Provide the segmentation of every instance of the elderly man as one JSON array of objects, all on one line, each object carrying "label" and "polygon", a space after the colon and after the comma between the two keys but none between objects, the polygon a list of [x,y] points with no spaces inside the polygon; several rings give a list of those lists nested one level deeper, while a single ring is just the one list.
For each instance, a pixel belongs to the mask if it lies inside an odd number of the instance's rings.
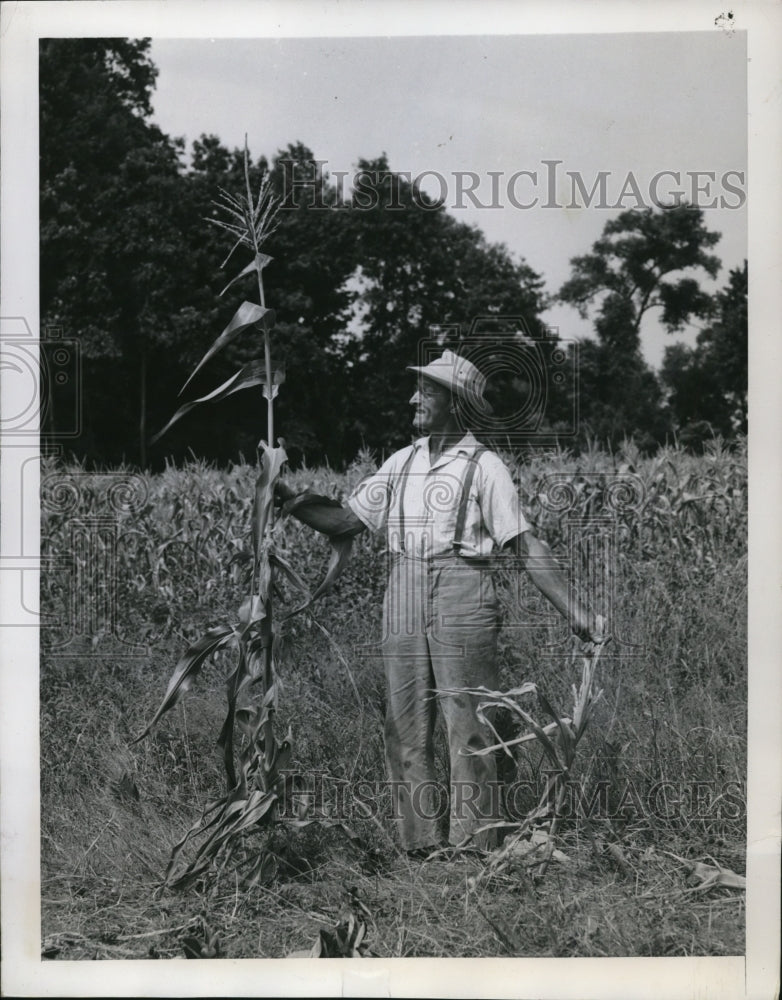
[{"label": "elderly man", "polygon": [[[490,566],[492,552],[508,547],[519,556],[533,583],[565,617],[569,617],[571,629],[584,640],[597,639],[595,622],[579,602],[570,596],[565,575],[558,569],[547,546],[533,535],[523,515],[509,471],[497,454],[483,447],[462,425],[461,414],[490,412],[484,397],[485,378],[471,362],[449,351],[424,367],[410,366],[419,383],[410,401],[418,440],[392,455],[375,474],[361,482],[343,508],[293,507],[298,519],[333,536],[356,534],[365,528],[386,533],[391,566],[384,600],[382,650],[386,679],[385,748],[388,775],[397,808],[397,823],[402,846],[412,855],[423,855],[439,844],[443,791],[436,782],[433,735],[438,702],[446,724],[450,763],[450,806],[449,843],[486,848],[494,845],[493,831],[479,831],[501,817],[494,756],[469,753],[490,746],[492,735],[476,714],[477,699],[453,689],[498,686],[497,652],[498,608]],[[282,500],[294,495],[283,485]]]}]

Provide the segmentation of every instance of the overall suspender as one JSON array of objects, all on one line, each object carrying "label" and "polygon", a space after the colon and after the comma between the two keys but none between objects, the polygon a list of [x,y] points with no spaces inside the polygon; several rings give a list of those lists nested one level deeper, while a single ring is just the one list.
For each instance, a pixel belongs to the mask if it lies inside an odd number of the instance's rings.
[{"label": "overall suspender", "polygon": [[[453,544],[454,549],[458,553],[463,544],[463,540],[469,496],[480,457],[487,449],[480,445],[467,460],[466,470],[463,482],[454,535]],[[404,499],[409,473],[415,454],[415,448],[413,448],[402,466],[398,483],[399,497],[399,534],[401,551],[404,555],[406,542],[405,533]]]},{"label": "overall suspender", "polygon": [[414,458],[416,449],[412,446],[411,451],[402,468],[400,473],[399,488],[399,536],[400,550],[404,554],[406,541],[404,523],[404,496],[410,467]]},{"label": "overall suspender", "polygon": [[467,467],[463,484],[462,492],[455,530],[453,543],[454,549],[458,552],[462,546],[469,496],[476,469],[479,463],[479,458],[487,449],[483,447],[478,447],[467,461]]}]

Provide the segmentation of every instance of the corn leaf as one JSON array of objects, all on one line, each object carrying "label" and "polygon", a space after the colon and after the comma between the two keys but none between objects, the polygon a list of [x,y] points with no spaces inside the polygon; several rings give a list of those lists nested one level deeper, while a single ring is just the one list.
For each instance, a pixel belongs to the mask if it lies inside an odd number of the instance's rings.
[{"label": "corn leaf", "polygon": [[715,861],[714,865],[709,865],[704,862],[694,861],[685,858],[668,851],[663,852],[684,864],[688,871],[689,878],[695,885],[691,891],[719,886],[724,886],[729,888],[746,889],[746,877],[738,874],[720,865]]},{"label": "corn leaf", "polygon": [[548,756],[556,768],[563,768],[556,749],[544,730],[529,713],[525,712],[520,706],[516,706],[516,710],[530,728]]},{"label": "corn leaf", "polygon": [[694,866],[690,877],[698,882],[698,888],[708,888],[716,886],[722,886],[739,889],[746,889],[746,878],[728,869],[712,866],[698,861]]},{"label": "corn leaf", "polygon": [[250,680],[254,682],[260,679],[263,675],[265,662],[263,645],[257,642],[248,645],[248,669]]},{"label": "corn leaf", "polygon": [[276,793],[270,792],[263,793],[257,792],[253,792],[247,809],[232,828],[229,834],[232,836],[256,824],[274,805],[277,801],[277,797]]},{"label": "corn leaf", "polygon": [[[330,537],[339,534],[344,528],[341,519],[342,505],[335,499],[315,493],[306,492],[297,495],[286,501],[282,507],[282,513],[286,516],[293,514],[304,523],[321,533]],[[302,508],[309,508],[303,517],[301,513]],[[335,513],[340,510],[340,514]]]},{"label": "corn leaf", "polygon": [[[533,732],[524,735],[506,740],[500,740],[497,744],[476,750],[472,750],[460,751],[460,754],[472,756],[485,756],[496,753],[496,751],[501,750],[507,752],[507,748],[537,739],[537,735]],[[548,735],[557,728],[557,724],[553,722],[541,727],[542,732]],[[482,722],[489,724],[479,710],[475,710]]]},{"label": "corn leaf", "polygon": [[277,870],[277,862],[273,855],[269,853],[263,853],[259,857],[248,874],[243,885],[243,890],[248,891],[259,884],[266,884],[273,880]]},{"label": "corn leaf", "polygon": [[237,787],[237,783],[233,759],[233,742],[235,710],[238,694],[248,676],[246,658],[241,644],[240,643],[239,662],[235,670],[230,676],[227,683],[228,712],[217,741],[217,746],[223,750],[224,764],[231,788]]},{"label": "corn leaf", "polygon": [[211,629],[188,649],[180,660],[171,678],[163,700],[151,722],[141,734],[130,745],[140,742],[151,730],[163,714],[175,705],[192,684],[193,680],[200,670],[204,662],[208,656],[225,645],[234,638],[234,632],[231,626],[218,626]]},{"label": "corn leaf", "polygon": [[[213,391],[203,396],[182,405],[163,429],[156,434],[152,439],[153,444],[157,442],[176,422],[201,403],[221,401],[234,393],[246,388],[258,385],[266,385],[266,373],[263,361],[257,360],[246,365]],[[273,383],[277,384],[284,380],[284,373],[280,370],[275,370],[272,374]]]},{"label": "corn leaf", "polygon": [[185,390],[197,373],[209,359],[247,328],[260,324],[268,329],[274,324],[274,311],[245,300],[239,308],[228,325],[208,350],[185,383],[179,395]]},{"label": "corn leaf", "polygon": [[219,294],[221,296],[238,281],[242,278],[254,272],[259,272],[273,260],[273,258],[263,253],[257,253],[254,258],[241,272],[234,276]]},{"label": "corn leaf", "polygon": [[193,867],[205,859],[214,858],[225,843],[237,834],[259,822],[277,802],[277,794],[270,792],[264,792],[255,789],[248,799],[233,803],[231,808],[227,809],[221,818],[220,824],[198,850],[193,861]]},{"label": "corn leaf", "polygon": [[285,616],[284,621],[299,613],[307,608],[330,589],[344,570],[349,560],[352,548],[353,537],[349,536],[336,536],[329,539],[332,551],[326,575],[317,588],[305,602]]},{"label": "corn leaf", "polygon": [[254,623],[262,620],[265,616],[265,609],[264,604],[268,583],[262,580],[258,588],[261,592],[245,598],[239,608],[238,616],[240,624],[245,629]]},{"label": "corn leaf", "polygon": [[258,706],[247,706],[236,709],[235,714],[235,722],[240,731],[250,742],[254,742],[256,736],[260,728],[259,722],[261,711]]},{"label": "corn leaf", "polygon": [[[219,813],[215,813],[208,822],[204,822],[204,818],[209,810],[205,808],[202,820],[195,824],[173,848],[171,854],[164,877],[164,883],[168,883],[177,861],[184,849],[188,841],[197,834],[202,833],[219,822],[221,817]],[[213,806],[221,805],[222,801],[215,804]]]},{"label": "corn leaf", "polygon": [[[285,381],[285,370],[283,365],[272,369],[272,375],[271,398],[272,400],[276,398],[278,394],[280,385]],[[265,378],[262,384],[262,394],[267,400],[269,397],[269,387]]]},{"label": "corn leaf", "polygon": [[270,550],[268,556],[270,563],[282,571],[291,584],[308,600],[312,600],[309,588],[307,584],[303,579],[293,568],[288,561],[283,558],[279,553],[274,550]]},{"label": "corn leaf", "polygon": [[574,735],[569,725],[554,710],[550,703],[542,691],[538,690],[537,695],[540,705],[555,722],[562,738],[563,748],[568,759],[575,747],[575,740]]},{"label": "corn leaf", "polygon": [[290,769],[292,754],[292,734],[289,727],[288,737],[279,745],[277,749],[273,766],[275,771],[284,773]]},{"label": "corn leaf", "polygon": [[280,470],[288,456],[283,447],[270,447],[262,440],[259,445],[261,468],[256,484],[253,529],[254,550],[256,561],[260,559],[260,547],[263,540],[269,512],[273,502],[274,486]]},{"label": "corn leaf", "polygon": [[453,690],[489,698],[501,703],[505,707],[510,707],[513,703],[509,700],[513,697],[520,697],[537,691],[537,684],[533,682],[525,682],[521,686],[507,690],[502,692],[490,689],[485,686],[479,686],[461,689],[451,689]]}]

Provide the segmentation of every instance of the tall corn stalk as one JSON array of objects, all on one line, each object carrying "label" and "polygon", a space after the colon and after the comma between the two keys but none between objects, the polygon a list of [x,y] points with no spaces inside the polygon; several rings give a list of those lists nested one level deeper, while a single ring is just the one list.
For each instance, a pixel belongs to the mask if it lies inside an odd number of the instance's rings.
[{"label": "tall corn stalk", "polygon": [[[245,865],[248,883],[265,879],[273,865],[273,857],[265,850],[242,851],[244,838],[280,818],[280,806],[293,779],[285,773],[291,753],[290,732],[279,744],[273,731],[276,704],[275,659],[278,631],[274,621],[272,596],[275,572],[280,570],[312,600],[297,574],[274,548],[271,531],[274,521],[274,487],[287,457],[283,446],[274,443],[274,400],[285,374],[272,368],[270,334],[276,314],[265,303],[263,272],[272,259],[261,249],[276,227],[277,206],[270,193],[268,175],[263,177],[256,199],[251,191],[249,156],[245,141],[244,163],[246,190],[237,198],[222,189],[217,206],[225,213],[223,219],[208,219],[233,236],[234,244],[222,266],[226,265],[238,248],[246,247],[254,257],[223,289],[222,295],[241,279],[256,274],[258,302],[244,301],[193,371],[181,391],[216,353],[243,334],[263,334],[263,356],[245,366],[211,393],[182,405],[154,441],[199,403],[220,400],[244,388],[260,386],[266,401],[266,438],[258,444],[258,468],[252,512],[252,567],[249,592],[241,604],[236,621],[212,627],[185,652],[175,669],[162,702],[150,724],[134,743],[144,738],[161,717],[178,702],[210,655],[227,647],[237,651],[237,663],[227,682],[228,711],[219,737],[228,783],[227,794],[205,806],[201,819],[173,849],[165,882],[181,886],[203,874],[215,863]],[[186,844],[198,836],[203,838],[193,858],[182,866],[179,862]],[[249,707],[239,707],[240,698],[252,693]]]}]

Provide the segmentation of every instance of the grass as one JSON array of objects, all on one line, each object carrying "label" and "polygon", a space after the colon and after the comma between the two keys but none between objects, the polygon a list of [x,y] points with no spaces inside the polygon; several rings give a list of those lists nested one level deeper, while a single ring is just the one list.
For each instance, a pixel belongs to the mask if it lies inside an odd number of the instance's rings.
[{"label": "grass", "polygon": [[[719,449],[697,458],[672,449],[643,461],[628,448],[621,456],[547,454],[513,465],[520,491],[535,527],[563,557],[567,540],[566,518],[541,502],[541,482],[554,471],[579,484],[577,513],[602,508],[600,473],[636,477],[644,485],[641,508],[616,512],[613,623],[621,640],[602,655],[597,683],[605,691],[579,749],[577,779],[604,788],[610,818],[563,817],[556,844],[564,855],[537,881],[523,858],[490,875],[475,858],[412,863],[396,849],[389,822],[353,811],[348,830],[321,825],[272,833],[276,867],[264,884],[244,885],[236,863],[180,892],[160,888],[171,849],[198,818],[205,803],[223,793],[225,780],[215,740],[223,719],[228,661],[220,654],[207,666],[182,704],[163,718],[147,741],[129,746],[153,715],[184,645],[239,604],[253,470],[241,465],[224,471],[196,463],[147,478],[132,510],[107,507],[109,477],[72,466],[44,468],[44,555],[70,557],[71,565],[43,579],[42,603],[61,623],[47,631],[41,668],[42,933],[44,957],[62,959],[181,957],[188,953],[236,958],[277,957],[312,947],[321,930],[363,920],[369,953],[381,956],[616,956],[735,955],[744,953],[744,892],[703,884],[691,872],[696,860],[743,874],[745,850],[746,691],[746,455]],[[383,667],[363,646],[378,628],[383,579],[382,540],[361,536],[351,565],[335,590],[312,609],[331,640],[307,614],[290,621],[284,643],[277,727],[293,733],[293,765],[305,771],[326,770],[330,782],[383,781]],[[534,679],[563,714],[572,707],[566,651],[545,648],[565,633],[549,628],[546,615],[520,628],[520,606],[542,609],[526,584],[515,588],[513,567],[506,567],[501,655],[505,687]],[[324,541],[294,522],[274,528],[293,565],[308,579],[323,576],[328,556]],[[70,637],[68,594],[85,592],[99,552],[116,565],[115,574],[91,584],[89,601],[116,599],[113,623],[98,614]],[[347,491],[372,465],[364,455],[344,476],[324,469],[296,472],[292,481],[335,496]],[[93,554],[73,542],[76,519],[109,512],[116,516],[117,536],[92,536]],[[546,765],[529,743],[505,764],[507,780],[536,785]],[[77,486],[75,508],[60,509],[51,501],[52,483]],[[269,834],[259,831],[242,848],[249,855]],[[515,807],[530,808],[524,787]]]}]

